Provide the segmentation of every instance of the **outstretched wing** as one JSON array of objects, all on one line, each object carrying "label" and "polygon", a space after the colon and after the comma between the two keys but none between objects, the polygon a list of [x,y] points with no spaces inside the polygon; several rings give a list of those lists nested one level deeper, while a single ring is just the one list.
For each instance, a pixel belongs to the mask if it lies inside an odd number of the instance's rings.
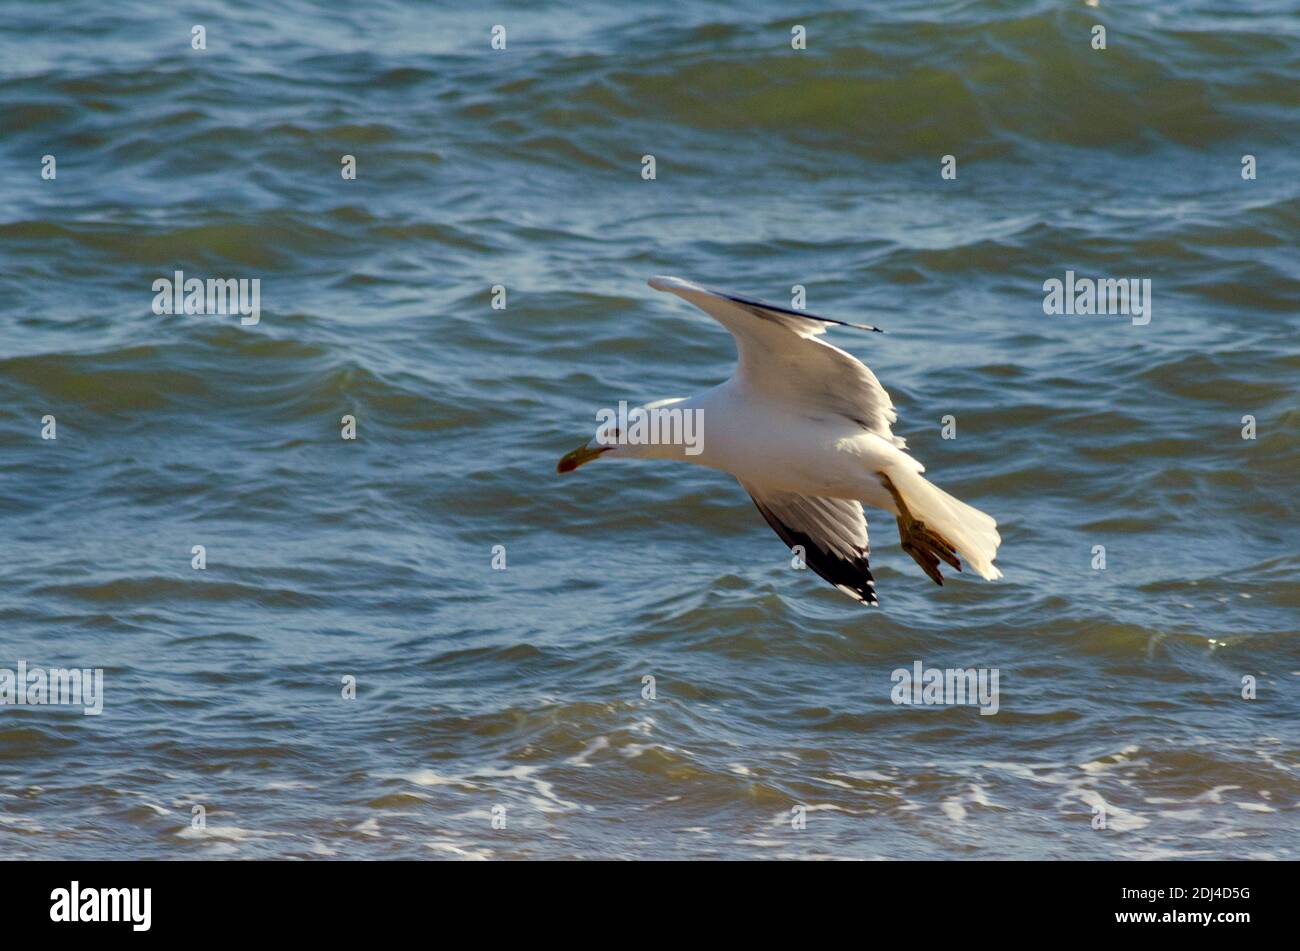
[{"label": "outstretched wing", "polygon": [[653,277],[648,283],[655,289],[674,293],[699,307],[729,330],[737,343],[738,363],[733,379],[736,385],[786,405],[801,414],[818,419],[840,416],[904,449],[905,441],[893,435],[890,427],[897,416],[891,399],[870,369],[850,354],[817,338],[831,324],[872,331],[878,328],[821,317],[714,290],[677,277]]},{"label": "outstretched wing", "polygon": [[813,497],[764,489],[741,482],[760,512],[779,537],[793,549],[798,545],[802,550],[805,564],[844,593],[866,605],[877,605],[874,580],[869,568],[869,548],[866,521],[862,507],[857,501]]}]

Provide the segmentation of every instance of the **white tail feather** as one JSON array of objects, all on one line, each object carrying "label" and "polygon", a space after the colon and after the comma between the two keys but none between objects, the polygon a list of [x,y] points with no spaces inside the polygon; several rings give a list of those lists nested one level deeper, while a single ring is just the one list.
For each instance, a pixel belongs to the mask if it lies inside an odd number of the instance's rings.
[{"label": "white tail feather", "polygon": [[896,466],[888,469],[888,474],[914,518],[924,522],[927,527],[945,538],[979,575],[988,580],[1001,579],[1002,573],[993,563],[1001,540],[993,518],[938,488],[916,471]]}]

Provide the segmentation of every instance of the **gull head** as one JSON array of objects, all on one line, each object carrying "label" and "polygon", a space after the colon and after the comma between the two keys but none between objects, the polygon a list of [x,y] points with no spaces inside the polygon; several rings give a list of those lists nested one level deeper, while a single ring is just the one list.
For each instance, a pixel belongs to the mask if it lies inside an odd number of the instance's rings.
[{"label": "gull head", "polygon": [[599,424],[593,439],[564,456],[557,465],[557,472],[561,474],[570,472],[606,453],[613,453],[619,457],[642,459],[686,459],[697,462],[702,449],[702,412],[698,409],[687,410],[678,406],[687,402],[679,397],[654,402],[629,409],[625,401],[621,401],[617,409],[603,409],[596,414]]}]

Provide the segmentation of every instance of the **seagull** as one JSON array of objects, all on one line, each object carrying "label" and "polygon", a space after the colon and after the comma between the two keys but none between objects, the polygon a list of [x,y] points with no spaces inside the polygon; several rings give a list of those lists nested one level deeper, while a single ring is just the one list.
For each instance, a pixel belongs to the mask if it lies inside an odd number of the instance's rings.
[{"label": "seagull", "polygon": [[[1001,540],[993,518],[936,487],[923,476],[924,466],[907,452],[905,441],[890,430],[897,417],[891,398],[871,370],[854,356],[820,339],[830,324],[880,333],[879,328],[822,317],[715,290],[678,277],[656,276],[648,282],[651,288],[677,295],[704,311],[733,335],[739,361],[729,380],[695,397],[659,400],[625,414],[630,426],[610,413],[593,439],[561,458],[556,471],[568,473],[597,458],[674,459],[728,472],[738,480],[771,528],[817,574],[862,605],[879,605],[870,566],[865,505],[888,512],[896,518],[902,548],[938,586],[943,584],[940,562],[960,572],[963,560],[985,580],[1003,577],[993,564]],[[688,413],[701,424],[695,447],[676,439],[646,439],[656,428],[635,425],[649,419],[685,420]],[[684,429],[660,425],[657,432],[681,435]]]}]

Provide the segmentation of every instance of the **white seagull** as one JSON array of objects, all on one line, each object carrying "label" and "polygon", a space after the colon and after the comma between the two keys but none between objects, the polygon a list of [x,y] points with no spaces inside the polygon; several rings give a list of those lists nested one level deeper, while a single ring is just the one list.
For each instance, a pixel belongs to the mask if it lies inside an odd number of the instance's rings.
[{"label": "white seagull", "polygon": [[739,362],[731,379],[693,398],[656,401],[640,409],[695,411],[703,426],[697,454],[689,454],[681,442],[637,444],[607,425],[591,441],[561,458],[556,470],[564,474],[598,457],[683,460],[734,474],[778,536],[802,556],[805,564],[841,591],[865,605],[877,605],[863,503],[896,516],[902,547],[934,582],[941,585],[940,560],[961,572],[961,557],[985,580],[1002,577],[993,563],[1001,540],[994,519],[939,489],[923,477],[924,467],[905,451],[905,441],[890,430],[897,417],[891,399],[870,369],[850,354],[819,339],[829,323],[871,331],[879,328],[825,318],[714,290],[680,278],[663,276],[650,279],[651,288],[676,294],[703,310],[726,328],[735,339]]}]

